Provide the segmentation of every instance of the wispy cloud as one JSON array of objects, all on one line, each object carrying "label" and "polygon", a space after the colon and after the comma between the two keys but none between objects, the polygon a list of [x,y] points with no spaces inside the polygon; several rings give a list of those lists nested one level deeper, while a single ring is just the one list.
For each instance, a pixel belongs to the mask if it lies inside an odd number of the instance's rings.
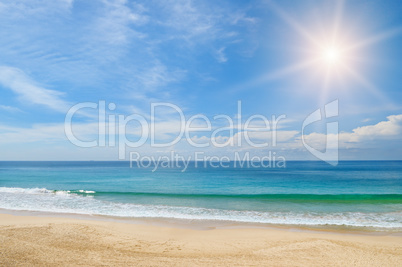
[{"label": "wispy cloud", "polygon": [[[174,150],[179,153],[188,154],[201,151],[207,154],[232,156],[234,151],[249,152],[253,154],[263,154],[267,151],[276,151],[281,155],[296,155],[297,159],[306,158],[308,154],[301,141],[300,131],[291,130],[279,130],[275,133],[277,144],[273,145],[273,133],[269,131],[248,131],[247,135],[254,144],[268,143],[269,147],[261,148],[251,146],[245,139],[246,132],[237,132],[232,136],[216,135],[213,141],[210,136],[200,132],[192,132],[190,139],[193,143],[200,144],[210,143],[214,141],[219,144],[228,144],[221,148],[210,145],[204,148],[196,148],[191,145],[184,135],[177,144],[166,148],[167,152]],[[382,148],[382,140],[397,139],[402,133],[402,114],[389,116],[386,120],[376,124],[357,128],[349,132],[343,132],[339,134],[339,145],[340,149],[357,148],[361,149],[368,148]],[[38,124],[28,127],[13,127],[0,124],[0,143],[7,144],[15,143],[22,144],[34,143],[47,144],[57,144],[71,145],[64,133],[64,124]],[[180,131],[180,121],[167,116],[168,120],[157,120],[155,124],[155,130],[152,134],[156,137],[156,143],[168,143],[177,137]],[[91,122],[73,124],[73,133],[79,140],[88,141],[96,140],[99,132],[99,127],[109,128],[109,124]],[[318,150],[324,150],[327,139],[338,138],[333,134],[328,135],[314,132],[304,136],[305,141],[311,146]],[[134,140],[143,134],[140,126],[127,125],[126,134]],[[97,148],[93,148],[97,151],[96,156],[105,159],[115,159],[118,151],[107,149],[101,151]],[[139,148],[144,155],[154,155],[160,152],[147,143]],[[196,123],[191,127],[205,127],[205,125]],[[112,139],[119,139],[119,132]],[[240,146],[238,142],[239,137],[242,141]]]},{"label": "wispy cloud", "polygon": [[210,36],[215,34],[216,30],[216,21],[219,17],[216,12],[212,12],[206,13],[201,7],[196,5],[193,1],[189,0],[182,0],[178,1],[164,1],[163,5],[167,12],[165,13],[166,17],[159,23],[163,23],[166,26],[176,31],[176,35],[172,37],[185,39],[189,41],[194,37],[198,36],[198,37],[209,34]]},{"label": "wispy cloud", "polygon": [[[178,1],[163,1],[161,5],[164,11],[161,17],[157,19],[158,24],[162,26],[168,34],[166,40],[177,40],[184,41],[183,45],[190,49],[204,47],[208,48],[220,64],[228,60],[228,56],[223,54],[226,47],[239,45],[243,45],[247,46],[250,40],[249,36],[240,36],[239,32],[251,25],[255,26],[258,20],[256,18],[246,15],[247,10],[240,10],[236,8],[228,3],[216,2],[212,5],[208,3],[189,0],[182,0]],[[218,42],[225,45],[217,45]]]},{"label": "wispy cloud", "polygon": [[34,81],[29,77],[20,69],[6,66],[0,66],[0,83],[4,88],[9,89],[16,93],[23,102],[27,104],[33,104],[42,105],[54,110],[61,112],[66,112],[69,107],[68,103],[62,99],[63,93],[57,91],[46,89],[40,86]]},{"label": "wispy cloud", "polygon": [[[198,71],[188,69],[199,55],[208,55],[219,63],[225,62],[231,57],[225,50],[231,46],[238,45],[241,38],[240,32],[244,24],[253,24],[256,20],[246,15],[245,11],[226,3],[211,4],[189,0],[156,2],[141,1],[135,2],[124,0],[99,0],[86,3],[76,3],[71,0],[57,0],[48,2],[36,1],[27,2],[23,1],[6,2],[0,8],[7,16],[0,17],[0,22],[11,26],[0,28],[0,34],[7,37],[0,40],[0,53],[6,65],[20,67],[23,61],[23,68],[41,75],[37,82],[62,84],[85,90],[98,90],[94,88],[105,86],[105,81],[113,80],[113,90],[132,95],[141,100],[161,98],[170,100],[174,97],[181,98],[173,93],[177,88],[172,88],[172,84],[185,80],[190,71]],[[172,53],[166,53],[166,47],[175,47]],[[47,22],[43,17],[52,17],[52,25]],[[76,94],[74,101],[79,101],[82,96]],[[27,25],[36,30],[26,31]],[[174,58],[176,54],[183,57],[178,60]],[[87,7],[92,12],[87,12],[81,7]],[[207,77],[215,74],[206,73]],[[80,5],[80,10],[74,7]]]},{"label": "wispy cloud", "polygon": [[4,105],[0,105],[0,110],[3,110],[9,112],[22,112],[22,110],[16,107]]},{"label": "wispy cloud", "polygon": [[95,24],[97,36],[105,42],[112,45],[119,44],[128,44],[130,37],[144,38],[145,34],[135,30],[130,26],[143,24],[148,21],[148,17],[143,14],[145,8],[139,4],[131,4],[129,7],[129,2],[125,0],[103,0],[104,7],[101,16],[95,20]]},{"label": "wispy cloud", "polygon": [[223,63],[227,61],[228,60],[224,52],[225,51],[225,47],[221,47],[223,48],[218,49],[216,55],[218,62]]},{"label": "wispy cloud", "polygon": [[0,12],[7,12],[11,16],[15,18],[21,18],[22,13],[29,15],[42,15],[50,12],[55,13],[63,12],[65,10],[69,10],[72,6],[75,0],[55,0],[51,1],[33,0],[29,1],[19,0],[13,1],[4,1],[0,2]]},{"label": "wispy cloud", "polygon": [[159,87],[179,80],[184,77],[186,72],[183,70],[175,70],[171,71],[163,64],[157,61],[149,67],[145,69],[135,76],[140,83],[141,88],[145,91],[153,91]]}]

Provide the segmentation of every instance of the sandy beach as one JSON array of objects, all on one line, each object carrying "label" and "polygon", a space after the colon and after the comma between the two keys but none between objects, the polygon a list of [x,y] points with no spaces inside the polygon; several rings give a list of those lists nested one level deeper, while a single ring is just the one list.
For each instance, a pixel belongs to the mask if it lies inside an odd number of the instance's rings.
[{"label": "sandy beach", "polygon": [[402,262],[402,236],[360,234],[312,231],[294,231],[283,229],[225,229],[199,230],[112,222],[50,217],[20,216],[0,214],[0,266],[48,266],[52,265],[71,266],[99,266],[103,265],[112,266],[134,265],[139,266],[303,266],[324,266],[400,266]]}]

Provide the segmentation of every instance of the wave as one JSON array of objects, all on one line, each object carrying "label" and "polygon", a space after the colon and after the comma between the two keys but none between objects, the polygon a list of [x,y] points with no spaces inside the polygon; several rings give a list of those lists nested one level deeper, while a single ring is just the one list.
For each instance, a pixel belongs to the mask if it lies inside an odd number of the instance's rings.
[{"label": "wave", "polygon": [[94,194],[99,196],[102,195],[115,195],[159,197],[174,198],[210,198],[208,199],[214,198],[221,199],[219,198],[238,199],[252,199],[264,201],[272,201],[295,202],[299,203],[303,202],[342,203],[370,203],[387,204],[385,203],[394,204],[402,204],[402,194],[185,194],[163,193],[154,193],[132,192],[95,192]]},{"label": "wave", "polygon": [[60,195],[67,194],[93,194],[97,193],[95,191],[87,190],[51,190],[44,188],[26,188],[6,187],[0,187],[0,193],[10,193],[31,194],[56,194]]},{"label": "wave", "polygon": [[[198,207],[190,207],[159,205],[148,205],[107,201],[93,197],[99,194],[146,194],[143,193],[99,192],[87,190],[51,190],[44,188],[16,188],[0,187],[0,208],[12,210],[17,210],[94,215],[134,218],[165,218],[195,220],[234,221],[238,222],[293,225],[331,225],[363,227],[369,227],[381,229],[402,229],[402,211],[386,212],[327,212],[283,211],[230,210]],[[335,199],[358,199],[375,198],[400,200],[402,195],[291,195],[275,194],[277,195],[207,195],[213,197],[245,198],[249,197],[267,199],[298,200],[303,198],[314,200],[323,198],[329,201]],[[205,197],[205,195],[151,194],[146,195],[158,195],[180,197]]]},{"label": "wave", "polygon": [[80,189],[76,190],[51,190],[44,188],[18,188],[0,187],[0,192],[32,194],[73,194],[82,195],[105,196],[130,196],[153,197],[176,198],[183,198],[200,199],[204,198],[213,199],[213,198],[220,199],[252,199],[264,201],[272,201],[295,202],[299,203],[308,202],[335,203],[344,203],[387,204],[402,204],[402,194],[188,194],[166,193],[129,192],[102,191],[84,190]]}]

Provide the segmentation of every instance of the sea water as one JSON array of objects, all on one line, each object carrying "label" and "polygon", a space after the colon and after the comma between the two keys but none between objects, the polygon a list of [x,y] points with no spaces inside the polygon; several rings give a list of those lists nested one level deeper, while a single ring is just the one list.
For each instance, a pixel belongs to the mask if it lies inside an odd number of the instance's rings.
[{"label": "sea water", "polygon": [[10,210],[110,216],[118,218],[157,218],[191,220],[302,226],[331,226],[352,227],[380,231],[402,231],[402,161],[341,161],[338,166],[332,166],[324,162],[314,161],[289,161],[285,168],[241,167],[232,163],[225,167],[216,168],[209,165],[201,166],[191,163],[184,173],[179,167],[159,168],[153,172],[152,166],[145,168],[135,165],[130,169],[130,162],[0,162],[0,208]]}]

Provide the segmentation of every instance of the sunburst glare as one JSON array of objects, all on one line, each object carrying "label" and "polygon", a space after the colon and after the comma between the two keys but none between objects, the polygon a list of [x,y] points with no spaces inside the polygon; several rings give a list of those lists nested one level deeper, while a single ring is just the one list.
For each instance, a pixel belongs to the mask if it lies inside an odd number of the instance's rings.
[{"label": "sunburst glare", "polygon": [[351,79],[372,92],[377,97],[381,95],[381,91],[369,81],[365,79],[363,75],[359,74],[357,63],[362,57],[362,48],[401,33],[401,28],[394,29],[381,34],[378,34],[364,38],[355,36],[351,38],[350,32],[341,30],[343,25],[345,25],[342,17],[344,8],[342,0],[338,2],[334,15],[333,26],[327,25],[327,29],[332,29],[321,34],[297,21],[275,3],[270,2],[270,6],[273,11],[301,37],[306,41],[307,46],[308,56],[301,60],[304,61],[315,62],[296,70],[291,66],[300,65],[296,62],[290,66],[271,71],[266,77],[272,78],[278,73],[290,75],[298,71],[303,71],[312,68],[323,74],[319,75],[323,80],[323,88],[321,88],[322,98],[329,93],[327,92],[336,81],[336,79],[340,79],[345,80],[345,78]]},{"label": "sunburst glare", "polygon": [[341,52],[339,48],[335,46],[331,46],[324,49],[323,48],[322,55],[322,59],[327,63],[331,65],[335,64],[340,61],[342,56]]}]

